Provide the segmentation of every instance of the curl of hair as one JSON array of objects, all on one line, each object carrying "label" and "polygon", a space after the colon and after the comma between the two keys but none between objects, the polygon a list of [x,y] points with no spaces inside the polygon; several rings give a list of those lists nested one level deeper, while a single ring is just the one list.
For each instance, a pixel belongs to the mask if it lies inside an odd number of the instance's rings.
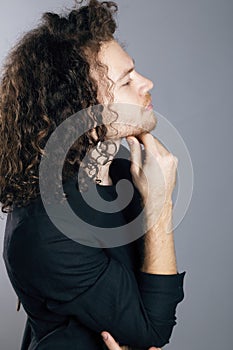
[{"label": "curl of hair", "polygon": [[[116,23],[113,16],[117,9],[115,2],[100,2],[96,0],[90,0],[85,6],[80,3],[66,15],[61,16],[54,13],[45,13],[40,26],[26,34],[13,49],[8,56],[4,66],[0,87],[0,200],[3,212],[8,212],[15,206],[24,206],[39,195],[39,165],[47,141],[54,130],[66,119],[77,112],[99,103],[97,99],[97,83],[90,75],[90,65],[93,61],[102,70],[102,74],[106,73],[106,68],[98,62],[97,56],[102,43],[113,39],[113,35],[116,29]],[[87,132],[78,139],[68,152],[63,169],[64,178],[74,176],[85,154],[99,141],[103,141],[106,135],[106,127],[102,125],[96,128],[97,140],[92,139],[91,132]],[[84,112],[82,122],[86,130],[93,128],[96,124],[101,125],[101,113],[88,117]],[[86,53],[87,48],[91,49],[91,59]]]}]

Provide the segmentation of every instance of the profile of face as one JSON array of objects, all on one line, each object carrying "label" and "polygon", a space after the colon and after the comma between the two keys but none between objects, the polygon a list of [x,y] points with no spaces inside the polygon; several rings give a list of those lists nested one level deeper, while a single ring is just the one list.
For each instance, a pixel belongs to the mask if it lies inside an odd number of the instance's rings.
[{"label": "profile of face", "polygon": [[153,82],[139,74],[135,69],[134,62],[124,49],[114,40],[104,43],[103,42],[99,55],[99,60],[108,68],[107,77],[112,84],[111,91],[114,100],[110,100],[109,94],[106,91],[106,84],[103,79],[98,79],[98,100],[105,106],[103,116],[103,121],[106,126],[108,131],[107,136],[108,139],[117,138],[121,138],[132,135],[136,136],[146,131],[149,132],[155,128],[157,121],[152,105],[151,96],[149,92],[153,87]]}]

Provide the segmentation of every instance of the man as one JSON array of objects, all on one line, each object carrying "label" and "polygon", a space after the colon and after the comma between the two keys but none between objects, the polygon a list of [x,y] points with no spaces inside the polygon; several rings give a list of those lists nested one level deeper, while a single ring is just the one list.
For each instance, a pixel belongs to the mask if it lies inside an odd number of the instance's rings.
[{"label": "man", "polygon": [[[100,332],[109,331],[119,343],[130,347],[147,349],[152,346],[160,347],[168,343],[175,323],[175,308],[183,298],[182,284],[184,275],[177,272],[172,227],[172,194],[175,183],[177,160],[149,133],[156,125],[149,92],[153,86],[152,82],[135,71],[134,62],[113,37],[116,27],[113,15],[117,8],[115,3],[92,0],[87,5],[73,10],[64,17],[49,13],[45,14],[43,24],[27,34],[10,54],[6,63],[1,83],[0,196],[3,211],[8,212],[4,244],[4,259],[10,280],[28,316],[23,342],[21,349],[80,349],[98,350],[105,347]],[[83,129],[79,137],[71,147],[64,162],[62,184],[66,200],[77,216],[94,228],[90,235],[86,224],[77,226],[67,217],[64,203],[54,205],[52,194],[56,197],[59,182],[55,175],[57,169],[61,167],[59,154],[63,152],[63,144],[76,131],[76,124],[72,124],[66,133],[57,134],[57,146],[49,164],[54,173],[54,180],[40,176],[40,166],[49,154],[46,150],[47,143],[63,123],[80,110],[85,110],[78,117]],[[120,179],[127,179],[133,184],[134,194],[131,204],[115,214],[93,211],[82,199],[81,194],[97,190],[101,197],[110,204],[116,197],[116,185]],[[107,239],[115,227],[119,227],[130,237],[127,244],[107,246],[96,232],[98,227],[109,230]],[[143,226],[138,225],[142,236],[146,227],[146,236],[134,238],[135,230],[128,230],[128,225],[143,211]],[[116,159],[121,152],[120,142],[125,136],[128,140],[131,156],[131,164],[125,159]],[[71,239],[68,234],[70,230],[77,233],[77,239]],[[48,191],[41,190],[40,183],[46,183]],[[135,113],[130,113],[128,106],[136,106]],[[140,143],[144,146],[145,156],[144,160]],[[53,208],[52,214],[48,215],[48,208]],[[63,225],[64,230],[59,230],[57,225]]]}]

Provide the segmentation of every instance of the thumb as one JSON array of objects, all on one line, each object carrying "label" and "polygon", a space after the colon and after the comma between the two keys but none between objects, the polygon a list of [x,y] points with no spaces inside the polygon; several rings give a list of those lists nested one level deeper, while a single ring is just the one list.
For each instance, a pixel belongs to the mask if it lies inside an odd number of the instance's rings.
[{"label": "thumb", "polygon": [[132,175],[137,176],[141,175],[140,174],[140,171],[142,167],[142,155],[141,146],[138,140],[133,136],[130,136],[126,138],[127,141],[130,149],[131,159],[131,171]]},{"label": "thumb", "polygon": [[109,350],[121,350],[120,346],[118,344],[111,335],[111,334],[105,331],[101,333],[103,339],[105,343]]}]

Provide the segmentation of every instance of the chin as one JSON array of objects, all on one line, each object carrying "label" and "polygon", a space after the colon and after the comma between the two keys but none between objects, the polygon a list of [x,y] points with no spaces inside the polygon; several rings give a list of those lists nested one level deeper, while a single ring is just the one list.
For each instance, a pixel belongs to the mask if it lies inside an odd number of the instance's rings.
[{"label": "chin", "polygon": [[136,137],[143,133],[148,132],[150,132],[155,129],[157,122],[153,121],[154,122],[148,123],[145,125],[138,125],[136,128],[135,126],[131,128],[127,126],[127,128],[120,130],[118,130],[118,137],[120,138],[124,138],[128,136],[134,136]]},{"label": "chin", "polygon": [[151,132],[156,127],[157,123],[157,118],[154,112],[155,111],[143,111],[143,113],[134,114],[135,118],[133,119],[132,117],[133,113],[130,114],[130,118],[129,119],[128,115],[123,118],[122,117],[112,123],[107,125],[108,130],[106,135],[107,139],[117,139],[124,138],[128,136],[137,136],[143,133],[147,132]]},{"label": "chin", "polygon": [[[154,111],[153,110],[151,111],[147,111],[144,113],[144,117],[143,119],[144,121],[145,122],[138,126],[137,131],[137,135],[141,134],[143,132],[150,132],[156,128],[157,124],[157,118]],[[140,129],[140,133],[139,131]]]}]

